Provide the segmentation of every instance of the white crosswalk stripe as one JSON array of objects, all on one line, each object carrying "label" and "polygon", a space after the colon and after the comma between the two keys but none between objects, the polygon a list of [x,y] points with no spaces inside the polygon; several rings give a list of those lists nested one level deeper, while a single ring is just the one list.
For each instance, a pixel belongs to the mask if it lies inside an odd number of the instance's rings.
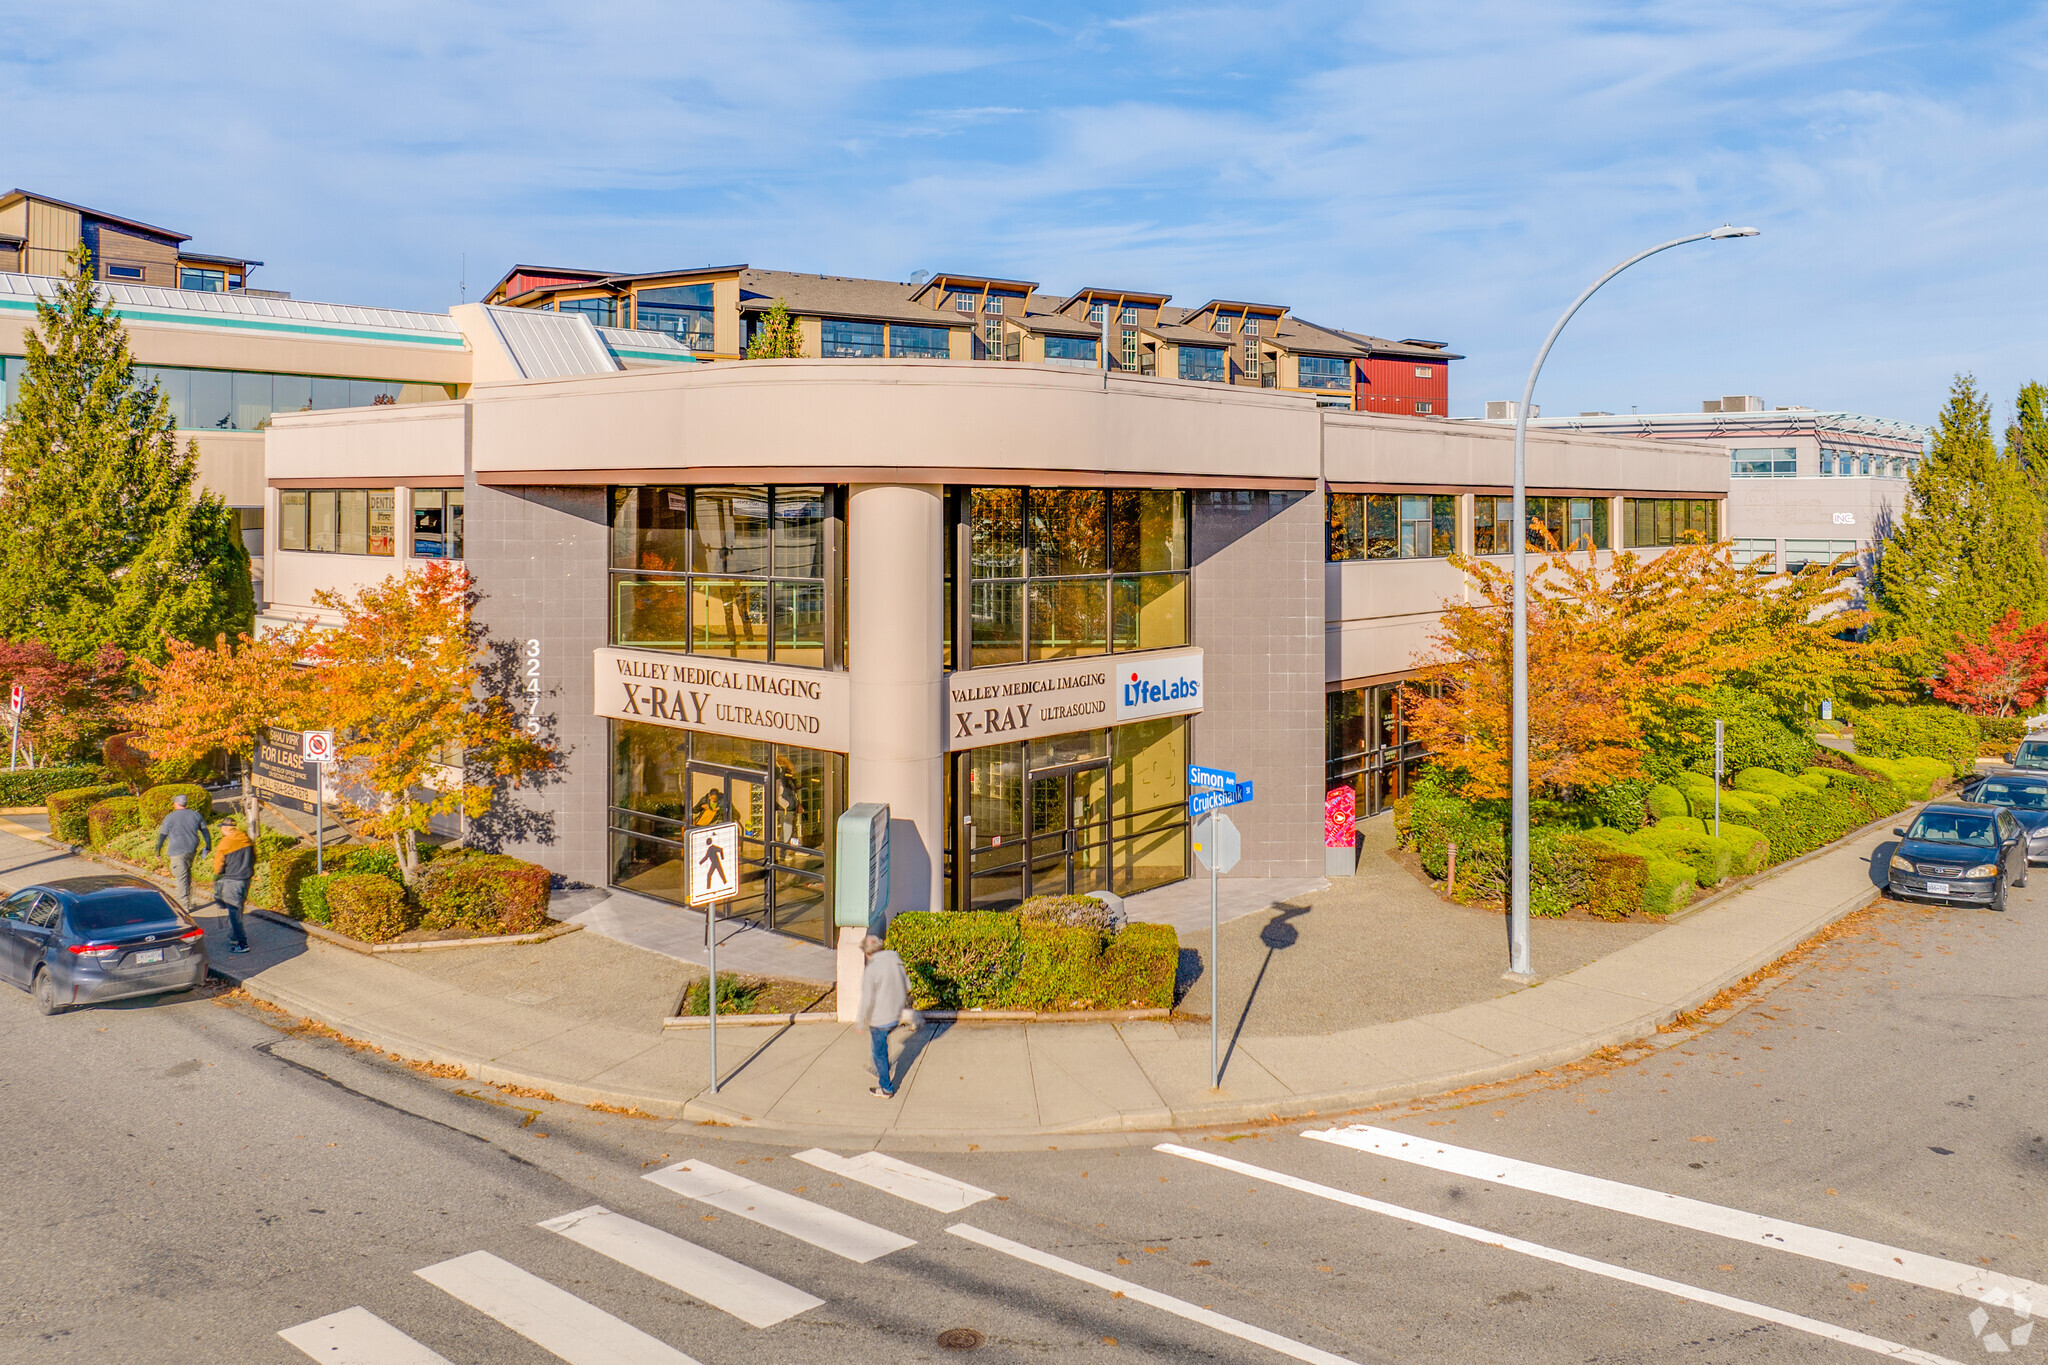
[{"label": "white crosswalk stripe", "polygon": [[600,1206],[592,1206],[537,1224],[757,1327],[768,1327],[821,1304],[825,1301],[741,1263]]},{"label": "white crosswalk stripe", "polygon": [[418,1276],[573,1365],[698,1365],[689,1356],[553,1284],[487,1252],[477,1251],[415,1271]]},{"label": "white crosswalk stripe", "polygon": [[757,1223],[861,1264],[915,1244],[914,1240],[786,1192],[769,1187],[700,1161],[686,1161],[648,1174],[644,1178],[688,1198]]},{"label": "white crosswalk stripe", "polygon": [[956,1224],[947,1231],[973,1243],[1163,1311],[1313,1365],[1355,1365],[1349,1358],[1330,1353],[1197,1305],[964,1224]]},{"label": "white crosswalk stripe", "polygon": [[876,1151],[867,1151],[848,1158],[816,1148],[793,1154],[795,1159],[942,1213],[957,1212],[983,1200],[994,1198],[993,1193],[959,1180],[939,1174]]},{"label": "white crosswalk stripe", "polygon": [[1475,1179],[1484,1180],[1831,1263],[1861,1273],[1934,1289],[1997,1306],[2012,1305],[2023,1317],[2034,1304],[2048,1309],[2048,1286],[1929,1255],[1646,1188],[1457,1147],[1414,1135],[1362,1125],[1338,1129],[1304,1131],[1305,1137]]},{"label": "white crosswalk stripe", "polygon": [[403,1333],[363,1307],[352,1307],[278,1332],[279,1336],[312,1359],[331,1365],[450,1365],[446,1358]]},{"label": "white crosswalk stripe", "polygon": [[1960,1365],[1954,1360],[1840,1326],[1680,1282],[1659,1277],[1362,1196],[1213,1153],[1203,1152],[1168,1143],[1157,1145],[1156,1150],[1473,1241],[1780,1325],[1915,1365]]}]

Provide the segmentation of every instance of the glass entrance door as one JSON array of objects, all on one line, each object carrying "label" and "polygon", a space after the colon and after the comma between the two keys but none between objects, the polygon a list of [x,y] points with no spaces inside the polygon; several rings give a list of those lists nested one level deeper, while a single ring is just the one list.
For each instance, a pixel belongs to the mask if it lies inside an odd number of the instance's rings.
[{"label": "glass entrance door", "polygon": [[1025,891],[1026,896],[1083,894],[1107,889],[1106,862],[1109,828],[1109,775],[1106,763],[1032,775],[1029,820],[1031,854]]},{"label": "glass entrance door", "polygon": [[691,826],[701,826],[731,821],[740,824],[740,868],[736,897],[719,905],[719,919],[750,918],[764,921],[768,910],[766,849],[763,842],[766,807],[765,774],[692,761],[687,768]]}]

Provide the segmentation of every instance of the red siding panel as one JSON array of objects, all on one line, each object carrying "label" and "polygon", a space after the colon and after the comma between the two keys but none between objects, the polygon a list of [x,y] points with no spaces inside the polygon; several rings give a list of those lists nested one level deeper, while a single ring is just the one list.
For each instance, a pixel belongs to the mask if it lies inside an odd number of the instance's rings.
[{"label": "red siding panel", "polygon": [[1426,361],[1409,358],[1372,357],[1356,362],[1356,410],[1418,416],[1417,403],[1429,404],[1422,414],[1442,416],[1448,413],[1448,361]]}]

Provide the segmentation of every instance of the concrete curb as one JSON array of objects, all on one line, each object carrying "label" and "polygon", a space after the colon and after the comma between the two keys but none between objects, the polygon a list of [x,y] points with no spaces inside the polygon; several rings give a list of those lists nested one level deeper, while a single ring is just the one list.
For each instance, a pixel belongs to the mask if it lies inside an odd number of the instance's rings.
[{"label": "concrete curb", "polygon": [[[1803,914],[1779,917],[1778,925],[1698,979],[1682,979],[1667,998],[1623,1014],[1613,1010],[1595,1027],[1579,1030],[1552,1021],[1546,1031],[1572,1035],[1544,1046],[1382,1084],[1344,1087],[1255,1099],[1229,1099],[1118,1110],[1059,1124],[997,1129],[922,1125],[915,1133],[896,1130],[901,1102],[877,1103],[873,1125],[769,1123],[722,1095],[646,1091],[614,1085],[596,1086],[533,1069],[509,1067],[426,1038],[405,1035],[359,1014],[235,972],[239,962],[220,972],[254,996],[407,1059],[459,1066],[474,1080],[547,1093],[570,1103],[628,1108],[694,1123],[738,1130],[760,1141],[864,1147],[887,1145],[1036,1145],[1040,1139],[1128,1142],[1137,1134],[1172,1129],[1290,1120],[1348,1112],[1521,1077],[1577,1061],[1606,1048],[1638,1042],[1779,959],[1836,922],[1880,899],[1882,889],[1868,883],[1859,863],[1853,890],[1825,903],[1816,896],[1802,903]],[[1603,1008],[1638,998],[1564,974],[1548,983],[1418,1020],[1457,1020],[1463,1011],[1496,1011],[1509,1002],[1529,1001],[1531,1011],[1597,995]],[[1760,876],[1741,891],[1757,891],[1772,878],[1826,853],[1842,853],[1896,814]],[[1741,916],[1733,897],[1715,896],[1711,906]],[[1589,974],[1611,960],[1611,955],[1577,970]],[[777,1015],[772,1021],[789,1028],[795,1020]],[[1261,1039],[1250,1039],[1254,1066]],[[1568,989],[1544,993],[1553,984]]]}]

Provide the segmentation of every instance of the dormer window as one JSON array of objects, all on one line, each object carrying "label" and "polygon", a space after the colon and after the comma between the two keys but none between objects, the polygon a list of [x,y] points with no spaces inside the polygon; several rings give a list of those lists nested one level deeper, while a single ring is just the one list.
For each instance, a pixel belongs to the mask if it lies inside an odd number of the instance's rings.
[{"label": "dormer window", "polygon": [[970,313],[975,311],[976,301],[976,296],[970,293],[960,292],[954,294],[953,299],[956,311]]},{"label": "dormer window", "polygon": [[1260,329],[1260,319],[1253,317],[1246,317],[1243,327],[1244,333],[1249,336],[1258,336]]},{"label": "dormer window", "polygon": [[1228,334],[1231,330],[1230,319],[1219,316],[1212,322],[1212,331]]},{"label": "dormer window", "polygon": [[1103,301],[1094,301],[1089,305],[1087,317],[1090,322],[1096,325],[1101,325],[1107,321],[1108,305]]},{"label": "dormer window", "polygon": [[1004,311],[1003,299],[998,296],[990,296],[984,306],[984,312],[999,314]]},{"label": "dormer window", "polygon": [[1138,310],[1135,306],[1127,305],[1121,309],[1120,322],[1125,325],[1135,325],[1138,321]]}]

